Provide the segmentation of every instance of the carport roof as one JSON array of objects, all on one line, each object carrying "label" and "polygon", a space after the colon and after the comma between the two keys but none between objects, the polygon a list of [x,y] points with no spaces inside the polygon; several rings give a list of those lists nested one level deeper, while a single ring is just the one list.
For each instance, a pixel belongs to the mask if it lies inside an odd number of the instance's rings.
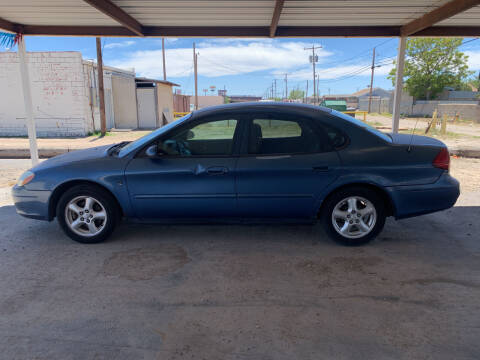
[{"label": "carport roof", "polygon": [[394,36],[480,36],[480,0],[293,0],[142,0],[2,0],[0,4],[0,29],[31,35],[149,36],[200,37],[315,37],[330,36],[353,37]]}]

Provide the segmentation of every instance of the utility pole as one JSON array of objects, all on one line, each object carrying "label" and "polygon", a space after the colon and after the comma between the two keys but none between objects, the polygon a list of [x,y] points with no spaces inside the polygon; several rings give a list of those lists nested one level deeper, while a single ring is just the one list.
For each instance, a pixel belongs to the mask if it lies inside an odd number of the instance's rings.
[{"label": "utility pole", "polygon": [[372,61],[371,70],[371,78],[370,85],[369,98],[368,113],[370,113],[371,109],[372,96],[373,86],[374,73],[375,65],[375,52],[376,48],[374,46],[373,51]]},{"label": "utility pole", "polygon": [[162,40],[162,48],[163,66],[163,80],[166,81],[166,69],[165,52],[165,42],[163,37]]},{"label": "utility pole", "polygon": [[320,81],[319,74],[317,74],[317,91],[316,91],[318,99],[320,98],[319,83]]},{"label": "utility pole", "polygon": [[305,103],[308,103],[308,82],[309,82],[307,79],[306,88],[305,99]]},{"label": "utility pole", "polygon": [[316,86],[315,79],[316,75],[315,68],[315,64],[318,60],[318,56],[316,56],[315,51],[317,49],[319,49],[323,47],[321,46],[316,46],[314,45],[310,48],[304,48],[304,50],[312,50],[312,54],[310,58],[310,62],[312,63],[313,73],[313,92],[314,106],[317,102],[316,95]]},{"label": "utility pole", "polygon": [[288,99],[288,75],[289,74],[285,73],[285,99]]},{"label": "utility pole", "polygon": [[99,99],[100,100],[99,107],[100,112],[101,134],[104,137],[106,133],[106,121],[105,106],[104,89],[103,66],[101,40],[100,36],[96,38],[97,62],[98,83]]},{"label": "utility pole", "polygon": [[195,99],[194,106],[195,110],[198,110],[198,89],[197,70],[197,56],[195,48],[195,43],[193,43],[193,54],[194,68],[194,72],[195,90]]},{"label": "utility pole", "polygon": [[277,79],[274,79],[274,100],[277,96]]}]

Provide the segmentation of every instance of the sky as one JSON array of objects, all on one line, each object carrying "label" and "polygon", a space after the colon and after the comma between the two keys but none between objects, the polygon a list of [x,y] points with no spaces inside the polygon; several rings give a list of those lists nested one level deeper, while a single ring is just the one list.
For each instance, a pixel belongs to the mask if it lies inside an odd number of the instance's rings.
[{"label": "sky", "polygon": [[[320,95],[331,94],[348,94],[367,87],[370,83],[372,52],[376,46],[376,64],[381,66],[375,68],[374,86],[392,90],[392,83],[387,77],[397,53],[398,39],[389,38],[361,38],[281,39],[259,38],[238,39],[224,38],[165,38],[167,80],[179,84],[183,94],[192,94],[194,90],[193,65],[193,53],[192,46],[195,41],[198,55],[198,86],[199,94],[204,94],[203,90],[214,86],[218,89],[226,88],[229,95],[250,95],[265,96],[276,78],[277,97],[285,93],[285,73],[289,90],[297,88],[304,91],[308,82],[310,96],[312,92],[312,65],[309,61],[310,50],[303,49],[314,45],[322,48],[317,50],[318,60],[316,68],[320,80],[319,87]],[[162,43],[160,38],[141,39],[137,38],[102,38],[104,64],[125,69],[134,68],[138,76],[163,79],[162,54]],[[26,51],[80,51],[84,59],[96,59],[96,51],[95,38],[85,37],[26,37]],[[480,71],[480,40],[467,43],[460,48],[469,56],[469,65],[471,70]],[[465,38],[464,43],[471,39]]]}]

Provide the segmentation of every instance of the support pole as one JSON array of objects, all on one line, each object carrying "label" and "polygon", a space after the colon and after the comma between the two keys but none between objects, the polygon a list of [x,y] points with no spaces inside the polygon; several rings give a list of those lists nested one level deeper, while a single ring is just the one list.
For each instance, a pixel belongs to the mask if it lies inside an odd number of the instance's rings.
[{"label": "support pole", "polygon": [[28,135],[29,139],[30,149],[30,155],[33,166],[37,165],[38,161],[38,154],[35,123],[33,115],[33,106],[30,83],[29,72],[27,64],[27,57],[24,39],[25,38],[21,37],[18,43],[18,51],[20,70],[24,100],[25,111],[26,115],[26,122]]},{"label": "support pole", "polygon": [[394,102],[393,106],[392,127],[392,132],[397,134],[399,129],[400,109],[401,95],[403,88],[404,62],[405,58],[406,43],[407,37],[399,37],[399,45],[397,57],[397,63],[395,83]]},{"label": "support pole", "polygon": [[105,106],[104,89],[103,66],[102,52],[101,43],[101,38],[97,37],[96,39],[97,61],[98,84],[99,96],[99,104],[101,128],[101,135],[105,137],[106,131],[106,121]]},{"label": "support pole", "polygon": [[167,80],[166,75],[166,69],[165,52],[165,40],[166,39],[162,38],[162,48],[163,66],[163,80],[165,81]]},{"label": "support pole", "polygon": [[198,89],[197,70],[197,56],[195,48],[195,43],[193,43],[193,48],[194,72],[195,90],[195,110],[198,110]]}]

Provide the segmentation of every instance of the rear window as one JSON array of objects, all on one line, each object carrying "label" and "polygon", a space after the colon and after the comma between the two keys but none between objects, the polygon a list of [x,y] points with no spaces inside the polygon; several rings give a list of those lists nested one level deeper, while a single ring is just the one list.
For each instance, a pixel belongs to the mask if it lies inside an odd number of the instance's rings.
[{"label": "rear window", "polygon": [[370,132],[376,135],[386,141],[392,143],[392,139],[388,135],[369,125],[353,117],[337,111],[333,110],[332,109],[332,114],[345,120],[351,123],[361,127]]}]

